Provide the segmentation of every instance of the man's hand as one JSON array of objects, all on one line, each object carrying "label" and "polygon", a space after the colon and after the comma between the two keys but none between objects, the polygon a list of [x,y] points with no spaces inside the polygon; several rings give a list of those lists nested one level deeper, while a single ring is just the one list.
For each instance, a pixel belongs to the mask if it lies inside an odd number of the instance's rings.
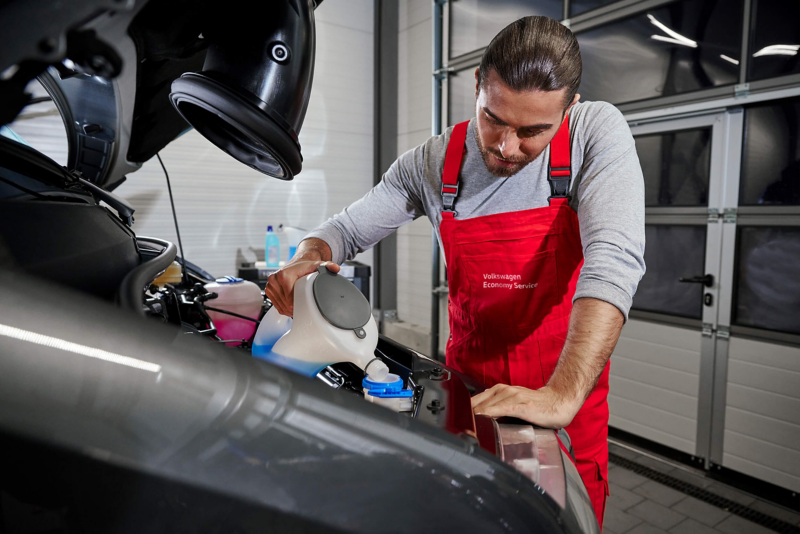
[{"label": "man's hand", "polygon": [[280,314],[291,317],[293,316],[294,287],[297,280],[316,271],[320,265],[325,265],[331,272],[338,273],[341,266],[331,262],[331,254],[330,247],[322,240],[313,238],[302,241],[295,256],[285,267],[269,276],[265,289],[265,293]]},{"label": "man's hand", "polygon": [[538,390],[533,390],[523,387],[498,384],[472,398],[473,413],[493,417],[511,416],[525,420],[542,427],[558,429],[568,425],[572,420],[579,409],[580,404],[565,398],[546,386]]},{"label": "man's hand", "polygon": [[[575,301],[572,312],[566,341],[553,374],[543,388],[535,390],[522,387],[498,384],[472,398],[473,412],[493,417],[510,416],[520,418],[540,426],[552,428],[562,428],[570,423],[593,389],[615,347],[624,322],[622,314],[616,307],[604,301],[592,298],[582,298]],[[537,361],[530,365],[538,365]]]}]

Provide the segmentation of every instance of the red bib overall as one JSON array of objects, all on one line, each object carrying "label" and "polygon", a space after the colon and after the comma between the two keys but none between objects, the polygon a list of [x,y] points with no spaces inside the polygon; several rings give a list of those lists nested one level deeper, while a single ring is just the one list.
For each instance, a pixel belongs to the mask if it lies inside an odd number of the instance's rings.
[{"label": "red bib overall", "polygon": [[[456,125],[449,141],[444,164],[442,194],[444,202],[440,232],[448,266],[450,338],[447,345],[447,365],[480,380],[488,387],[501,383],[536,389],[543,387],[552,375],[565,342],[574,294],[583,259],[577,214],[568,204],[570,173],[570,137],[567,117],[550,144],[550,166],[548,179],[552,194],[547,207],[460,220],[454,208],[468,122]],[[588,491],[601,527],[608,488],[606,480],[608,464],[607,431],[609,413],[607,401],[609,369],[607,365],[595,387],[567,430],[571,436],[577,467]]]}]

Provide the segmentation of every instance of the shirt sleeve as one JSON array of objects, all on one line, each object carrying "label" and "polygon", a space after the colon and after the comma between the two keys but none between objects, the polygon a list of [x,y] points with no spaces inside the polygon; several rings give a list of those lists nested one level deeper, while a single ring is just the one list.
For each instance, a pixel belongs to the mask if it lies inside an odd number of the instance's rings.
[{"label": "shirt sleeve", "polygon": [[584,155],[578,188],[578,214],[584,257],[584,262],[578,282],[574,299],[590,297],[605,301],[617,307],[627,320],[637,286],[645,271],[644,253],[645,245],[644,181],[632,134],[622,114],[611,104],[596,103],[599,109],[587,117],[580,130],[585,134]]},{"label": "shirt sleeve", "polygon": [[306,238],[317,238],[326,242],[331,248],[333,262],[340,264],[371,248],[382,239],[394,232],[397,228],[414,220],[425,214],[420,195],[425,145],[421,145],[400,156],[383,176],[381,181],[364,196],[309,233]]}]

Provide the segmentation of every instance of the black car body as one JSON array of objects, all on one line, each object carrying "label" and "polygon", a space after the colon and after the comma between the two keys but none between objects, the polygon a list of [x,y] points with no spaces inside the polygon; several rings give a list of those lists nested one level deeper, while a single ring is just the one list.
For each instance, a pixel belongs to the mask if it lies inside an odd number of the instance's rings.
[{"label": "black car body", "polygon": [[[0,29],[13,39],[2,47],[0,70],[18,69],[0,82],[4,99],[2,119],[8,123],[26,102],[19,74],[38,76],[60,108],[70,135],[70,160],[64,168],[24,144],[0,137],[0,444],[1,531],[6,532],[299,532],[336,531],[595,532],[599,530],[578,472],[552,430],[534,429],[520,420],[497,421],[472,415],[470,396],[482,387],[453,370],[382,337],[375,354],[414,389],[414,408],[400,414],[364,401],[360,385],[363,372],[351,365],[332,366],[312,380],[251,357],[246,346],[231,349],[215,339],[213,325],[204,313],[201,285],[208,275],[191,267],[182,282],[156,291],[150,283],[176,259],[174,244],[134,234],[132,207],[108,191],[188,126],[170,104],[165,82],[202,68],[206,44],[182,37],[194,33],[208,3],[156,0],[147,2],[77,1],[68,8],[58,1],[25,0],[0,5]],[[103,72],[64,74],[65,59]]]}]

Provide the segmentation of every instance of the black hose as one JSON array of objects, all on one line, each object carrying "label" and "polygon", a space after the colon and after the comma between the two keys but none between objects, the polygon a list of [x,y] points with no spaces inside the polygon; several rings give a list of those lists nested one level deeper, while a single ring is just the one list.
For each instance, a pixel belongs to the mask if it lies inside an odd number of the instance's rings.
[{"label": "black hose", "polygon": [[165,175],[168,188],[169,197],[175,226],[178,243],[180,250],[182,269],[182,279],[187,286],[188,284],[188,274],[186,271],[186,258],[182,244],[173,196],[169,176],[165,166],[160,156],[160,153],[155,154],[159,162]]},{"label": "black hose", "polygon": [[170,266],[177,256],[177,248],[173,243],[155,238],[138,236],[136,240],[156,244],[164,247],[158,256],[141,264],[128,273],[123,280],[118,290],[117,301],[121,307],[134,311],[140,316],[144,316],[143,302],[144,291],[149,284]]}]

